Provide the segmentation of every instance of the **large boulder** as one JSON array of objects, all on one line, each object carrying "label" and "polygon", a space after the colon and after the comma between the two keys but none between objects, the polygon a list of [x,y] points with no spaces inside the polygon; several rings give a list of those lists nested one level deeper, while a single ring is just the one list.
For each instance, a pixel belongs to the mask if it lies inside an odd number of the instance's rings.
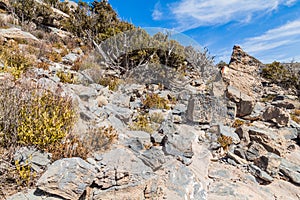
[{"label": "large boulder", "polygon": [[250,140],[254,142],[256,142],[260,144],[269,152],[274,153],[280,156],[282,156],[286,153],[285,146],[286,143],[284,138],[280,135],[275,132],[274,129],[269,129],[265,127],[260,127],[252,126],[250,127],[249,128],[249,132]]},{"label": "large boulder", "polygon": [[58,160],[53,163],[41,177],[38,181],[37,184],[38,189],[46,192],[52,194],[62,197],[66,199],[79,199],[86,189],[87,187],[91,185],[96,175],[96,171],[93,165],[90,164],[80,158],[63,158],[65,159]]},{"label": "large boulder", "polygon": [[200,94],[196,95],[192,95],[189,100],[187,109],[186,114],[187,120],[191,122],[203,124],[211,123],[224,122],[228,116],[226,103],[223,98],[214,97],[207,95],[203,94]]},{"label": "large boulder", "polygon": [[262,116],[263,120],[266,121],[271,121],[275,123],[277,125],[281,127],[282,126],[287,126],[289,123],[290,117],[288,113],[282,109],[273,106],[269,106],[264,112]]},{"label": "large boulder", "polygon": [[255,105],[255,101],[253,98],[237,89],[236,87],[232,86],[228,86],[227,91],[227,97],[231,100],[236,103],[237,107],[237,113],[236,113],[238,117],[242,117],[250,114],[253,110]]},{"label": "large boulder", "polygon": [[200,96],[198,97],[193,97],[189,99],[187,110],[187,118],[189,121],[201,123],[210,123],[212,119],[212,114],[210,111],[211,107],[209,102],[211,102],[211,101],[208,96],[206,99],[204,96]]},{"label": "large boulder", "polygon": [[258,72],[259,69],[263,64],[258,60],[252,56],[245,52],[243,50],[240,46],[236,45],[233,47],[233,51],[232,53],[230,62],[229,66],[233,69],[242,72],[251,73]]}]

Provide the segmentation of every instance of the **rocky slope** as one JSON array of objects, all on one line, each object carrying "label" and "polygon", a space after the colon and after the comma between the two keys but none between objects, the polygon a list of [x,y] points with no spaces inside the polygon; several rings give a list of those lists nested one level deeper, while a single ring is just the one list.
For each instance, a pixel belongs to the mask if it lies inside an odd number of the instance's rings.
[{"label": "rocky slope", "polygon": [[[49,155],[30,148],[21,148],[14,156],[21,161],[30,155],[36,171],[46,169],[35,185],[37,187],[5,198],[10,199],[198,199],[299,199],[300,169],[299,162],[300,156],[299,137],[300,125],[290,119],[290,113],[299,108],[299,99],[275,85],[262,86],[263,79],[257,75],[262,63],[246,54],[240,47],[235,46],[228,69],[222,71],[222,78],[215,83],[219,88],[215,96],[196,89],[200,86],[191,86],[180,92],[162,88],[154,84],[149,85],[122,83],[116,92],[93,82],[86,84],[92,78],[84,71],[80,72],[70,71],[80,79],[77,84],[62,83],[55,73],[62,68],[67,70],[69,66],[54,62],[49,70],[35,69],[33,76],[20,78],[19,82],[40,85],[55,92],[59,90],[70,96],[78,106],[79,119],[75,129],[78,135],[84,134],[93,121],[95,127],[111,125],[118,131],[118,138],[108,149],[93,153],[85,160],[78,158],[66,158],[51,162]],[[159,113],[162,117],[159,127],[152,133],[132,130],[129,126],[142,108],[141,98],[150,91],[162,97],[171,96],[176,97],[177,101],[170,105],[171,109],[148,109],[148,113]],[[2,73],[0,79],[8,84],[10,75]],[[273,100],[263,100],[267,95],[274,95]],[[225,106],[218,110],[214,106]],[[66,55],[65,60],[72,55]],[[71,54],[76,57],[81,55]]]},{"label": "rocky slope", "polygon": [[[50,66],[43,68],[33,68],[27,74],[16,80],[10,73],[0,72],[0,84],[13,87],[29,86],[33,88],[41,88],[63,96],[70,96],[77,109],[78,118],[73,132],[80,138],[87,141],[85,135],[92,135],[94,143],[101,147],[88,153],[88,158],[73,157],[59,159],[53,162],[52,155],[29,146],[20,147],[14,151],[14,161],[23,164],[30,160],[30,170],[40,174],[34,185],[17,193],[13,191],[1,191],[0,198],[11,200],[33,199],[37,200],[72,199],[190,199],[200,200],[209,199],[255,199],[274,200],[299,199],[300,171],[300,128],[299,119],[300,101],[293,90],[286,90],[261,78],[260,72],[264,65],[259,61],[246,53],[238,46],[234,46],[229,66],[224,66],[220,71],[216,70],[210,75],[216,78],[210,82],[204,82],[202,76],[196,73],[185,74],[173,79],[168,88],[158,83],[161,78],[145,83],[143,76],[140,81],[137,76],[123,79],[114,90],[108,86],[99,85],[94,78],[117,73],[104,67],[96,71],[90,69],[74,70],[74,66],[78,60],[88,56],[78,47],[69,50],[60,61],[43,58]],[[0,35],[4,43],[14,40],[42,41],[29,33],[24,31],[12,29],[0,29]],[[104,127],[112,127],[116,132],[107,141],[92,131]],[[77,78],[75,82],[67,82],[61,72]],[[151,101],[159,100],[160,106],[152,106],[146,102],[148,95]],[[8,165],[3,161],[0,165],[0,172]],[[60,52],[60,48],[52,47],[53,51]],[[149,66],[143,66],[143,72]],[[147,74],[136,70],[138,74]],[[182,86],[183,81],[189,84]],[[8,31],[14,31],[14,36]]]}]

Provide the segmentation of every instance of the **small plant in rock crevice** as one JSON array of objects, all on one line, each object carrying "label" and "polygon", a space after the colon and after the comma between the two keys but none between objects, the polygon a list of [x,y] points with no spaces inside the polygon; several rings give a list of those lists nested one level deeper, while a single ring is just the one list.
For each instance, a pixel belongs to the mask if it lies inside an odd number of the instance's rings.
[{"label": "small plant in rock crevice", "polygon": [[52,160],[57,160],[63,158],[79,157],[85,159],[86,159],[89,152],[89,146],[85,144],[85,142],[79,139],[78,136],[71,134],[69,134],[64,140],[58,143],[53,144],[46,147],[46,151],[49,152],[51,152],[52,156]]},{"label": "small plant in rock crevice", "polygon": [[30,161],[27,159],[24,164],[20,164],[18,160],[15,161],[16,172],[17,176],[16,179],[17,185],[22,186],[29,186],[35,177],[36,177],[36,173],[32,171]]},{"label": "small plant in rock crevice", "polygon": [[97,82],[101,85],[110,87],[109,88],[109,90],[116,91],[118,88],[121,82],[122,81],[118,78],[114,77],[104,77],[100,78]]},{"label": "small plant in rock crevice", "polygon": [[295,111],[294,109],[294,112],[290,114],[292,120],[299,124],[300,124],[300,109],[296,109]]},{"label": "small plant in rock crevice", "polygon": [[46,55],[49,60],[53,62],[61,62],[62,61],[62,57],[60,53],[53,51],[51,52],[50,52]]},{"label": "small plant in rock crevice", "polygon": [[98,128],[94,127],[91,127],[84,138],[83,139],[83,145],[87,147],[89,151],[93,151],[93,152],[107,149],[111,146],[110,145],[114,143],[118,138],[118,133],[116,129],[111,126],[102,126]]},{"label": "small plant in rock crevice", "polygon": [[222,135],[220,136],[219,136],[217,140],[221,146],[225,151],[227,151],[229,147],[232,143],[233,141],[231,137],[223,135]]},{"label": "small plant in rock crevice", "polygon": [[164,120],[164,116],[161,114],[163,113],[155,112],[151,114],[150,115],[150,121],[156,123],[161,124]]},{"label": "small plant in rock crevice", "polygon": [[158,94],[154,93],[148,93],[147,95],[146,93],[145,99],[142,100],[143,105],[148,108],[152,108],[165,109],[170,109],[169,105],[168,107],[169,100],[166,99],[159,96]]},{"label": "small plant in rock crevice", "polygon": [[58,78],[59,78],[62,83],[66,83],[73,84],[77,83],[77,80],[75,75],[70,72],[58,71],[56,74]]},{"label": "small plant in rock crevice", "polygon": [[232,125],[233,128],[237,128],[243,125],[244,123],[245,125],[245,121],[239,120],[241,119],[236,119]]},{"label": "small plant in rock crevice", "polygon": [[268,94],[268,95],[262,98],[261,101],[264,102],[272,102],[273,100],[276,96],[277,95],[272,94]]},{"label": "small plant in rock crevice", "polygon": [[152,126],[151,127],[151,122],[149,117],[148,114],[139,114],[136,118],[129,126],[131,130],[140,131],[144,131],[150,133],[154,132],[154,130]]}]

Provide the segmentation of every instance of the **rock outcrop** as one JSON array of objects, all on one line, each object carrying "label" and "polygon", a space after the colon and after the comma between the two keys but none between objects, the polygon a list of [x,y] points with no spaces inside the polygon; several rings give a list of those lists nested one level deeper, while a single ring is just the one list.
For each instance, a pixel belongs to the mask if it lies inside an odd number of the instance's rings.
[{"label": "rock outcrop", "polygon": [[233,51],[229,65],[223,71],[223,77],[227,84],[234,87],[242,93],[251,97],[255,98],[259,97],[262,89],[262,86],[260,81],[259,72],[263,64],[259,61],[242,50],[240,46],[234,46]]}]

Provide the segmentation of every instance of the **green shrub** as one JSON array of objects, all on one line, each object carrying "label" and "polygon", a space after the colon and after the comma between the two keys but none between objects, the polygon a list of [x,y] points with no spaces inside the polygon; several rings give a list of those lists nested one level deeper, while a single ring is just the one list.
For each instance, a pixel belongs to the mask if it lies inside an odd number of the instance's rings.
[{"label": "green shrub", "polygon": [[70,72],[58,71],[56,74],[62,83],[64,83],[75,84],[77,81],[76,76],[75,78],[74,74],[70,73]]},{"label": "green shrub", "polygon": [[25,72],[31,68],[35,63],[30,57],[21,51],[21,50],[15,42],[10,43],[10,44],[3,46],[0,47],[0,60],[3,62],[4,66],[2,69],[0,67],[0,72],[6,72],[10,73],[17,79]]},{"label": "green shrub", "polygon": [[30,88],[24,85],[20,85],[12,88],[13,82],[5,81],[7,82],[0,82],[0,164],[0,197],[6,197],[25,187],[35,186],[36,176],[32,169],[30,158],[22,164],[18,161],[14,161],[13,156],[16,150],[20,146],[34,146],[41,150],[45,150],[52,153],[54,159],[59,159],[63,157],[79,156],[85,158],[88,151],[83,147],[87,147],[78,140],[71,137],[70,132],[76,119],[75,112],[70,98],[57,95],[47,91]]},{"label": "green shrub", "polygon": [[52,145],[61,141],[71,130],[73,126],[75,119],[75,111],[73,110],[72,103],[71,99],[65,97],[61,97],[50,92],[46,92],[39,94],[33,92],[29,101],[22,104],[20,111],[20,120],[18,126],[18,142],[23,145],[33,145],[41,149],[45,149],[48,145]]},{"label": "green shrub", "polygon": [[47,91],[36,90],[30,89],[12,88],[1,86],[0,103],[0,145],[6,148],[18,145],[35,146],[40,149],[45,149],[49,145],[59,143],[71,130],[76,118],[71,99],[67,97],[62,97]]},{"label": "green shrub", "polygon": [[267,79],[268,79],[273,83],[277,84],[285,88],[298,88],[299,90],[299,77],[294,73],[280,63],[281,62],[274,62],[268,65],[262,69],[262,76]]}]

